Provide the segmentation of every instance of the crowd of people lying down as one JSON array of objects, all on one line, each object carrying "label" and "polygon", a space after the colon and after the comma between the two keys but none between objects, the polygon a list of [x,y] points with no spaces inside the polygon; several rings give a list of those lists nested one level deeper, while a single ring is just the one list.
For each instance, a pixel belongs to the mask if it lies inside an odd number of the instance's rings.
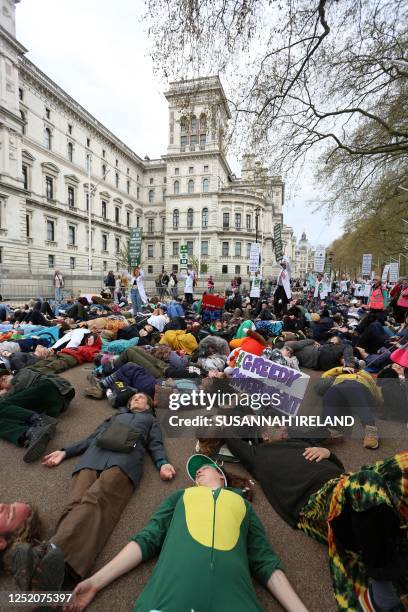
[{"label": "crowd of people lying down", "polygon": [[[198,296],[193,289],[188,296],[129,296],[88,295],[66,299],[56,306],[40,298],[17,308],[0,299],[0,439],[15,446],[16,461],[40,462],[46,471],[75,458],[68,497],[52,536],[44,540],[40,521],[47,509],[24,501],[0,504],[0,546],[3,572],[12,572],[17,588],[23,591],[74,591],[66,610],[84,610],[105,587],[146,560],[157,558],[152,574],[135,604],[136,611],[180,612],[186,610],[250,612],[262,609],[251,581],[254,575],[288,612],[307,610],[284,570],[284,560],[277,556],[251,503],[259,485],[269,503],[284,521],[327,547],[335,601],[339,610],[403,611],[408,592],[408,453],[407,446],[408,400],[408,323],[407,278],[402,279],[392,288],[394,300],[378,278],[373,280],[373,297],[364,303],[346,290],[321,296],[301,290],[285,300],[260,289],[258,297],[247,295],[238,286],[227,296],[210,291]],[[185,392],[225,384],[234,388],[233,373],[242,350],[299,372],[317,371],[311,377],[322,417],[353,415],[362,429],[361,443],[371,455],[361,469],[351,473],[333,451],[333,444],[349,444],[347,431],[334,427],[306,428],[251,426],[241,435],[210,436],[204,433],[183,442],[192,446],[186,469],[192,485],[167,495],[163,483],[178,477],[167,451],[158,412],[168,409],[167,399],[171,391]],[[162,501],[146,525],[138,524],[127,545],[107,564],[93,574],[94,564],[141,480],[146,451],[157,469],[156,490],[163,488]],[[86,378],[85,402],[108,401],[112,415],[84,437],[59,450],[52,446],[57,427],[64,430],[64,417],[77,391],[62,373],[83,364],[92,364],[80,370]],[[378,461],[382,429],[387,419],[400,425],[401,447],[397,455]],[[218,408],[240,414],[248,412],[238,403]],[[234,462],[240,462],[247,476],[234,474]]]}]

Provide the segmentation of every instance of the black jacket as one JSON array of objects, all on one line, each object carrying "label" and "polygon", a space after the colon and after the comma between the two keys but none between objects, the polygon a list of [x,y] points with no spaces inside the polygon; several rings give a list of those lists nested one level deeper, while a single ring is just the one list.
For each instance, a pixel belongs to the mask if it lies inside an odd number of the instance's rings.
[{"label": "black jacket", "polygon": [[[161,461],[167,462],[160,426],[150,410],[142,412],[132,412],[125,410],[106,420],[88,437],[64,449],[68,458],[83,454],[83,456],[75,467],[73,474],[83,469],[91,469],[101,471],[117,466],[126,474],[136,487],[142,476],[145,449],[148,451],[156,465]],[[130,453],[121,453],[99,448],[96,444],[97,437],[110,426],[113,419],[128,425],[142,433],[141,439]]]},{"label": "black jacket", "polygon": [[332,452],[329,459],[325,459],[319,462],[310,462],[303,457],[304,450],[311,445],[311,441],[292,439],[260,444],[252,445],[241,439],[230,439],[226,441],[232,453],[242,462],[244,466],[259,482],[268,500],[277,513],[288,523],[293,527],[297,526],[300,510],[308,501],[310,496],[316,492],[331,479],[339,477],[345,470],[340,460]]}]

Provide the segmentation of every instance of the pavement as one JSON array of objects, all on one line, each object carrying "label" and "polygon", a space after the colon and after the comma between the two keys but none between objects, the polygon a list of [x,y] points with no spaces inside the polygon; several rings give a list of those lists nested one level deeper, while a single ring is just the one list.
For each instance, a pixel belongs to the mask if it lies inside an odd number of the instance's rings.
[{"label": "pavement", "polygon": [[[284,565],[287,575],[311,612],[334,612],[336,608],[334,601],[325,547],[290,527],[275,513],[258,485],[256,485],[254,507],[264,525],[269,539]],[[53,534],[59,516],[69,493],[70,476],[77,459],[73,458],[52,469],[43,468],[39,463],[27,465],[22,461],[23,451],[8,443],[0,441],[0,498],[1,502],[30,501],[38,506],[44,525],[44,537],[49,538]],[[191,485],[185,470],[186,459],[194,452],[195,440],[186,438],[178,439],[167,438],[166,443],[169,458],[177,470],[177,477],[167,484],[161,481],[149,457],[146,457],[144,473],[141,483],[111,535],[95,566],[95,570],[109,561],[146,522],[159,503],[173,491]],[[47,452],[63,447],[88,435],[104,419],[114,412],[105,400],[99,401],[84,397],[83,392],[86,382],[86,375],[91,366],[87,365],[70,370],[64,376],[76,387],[76,396],[65,414],[60,418],[56,437],[50,443]],[[350,471],[392,455],[399,451],[408,449],[408,429],[400,424],[379,421],[378,425],[383,435],[379,450],[373,451],[364,449],[360,439],[351,439],[333,449]],[[154,562],[148,562],[120,579],[100,593],[88,609],[94,612],[110,611],[123,612],[131,610],[135,600],[150,577]],[[257,595],[264,609],[268,611],[282,610],[270,595],[260,584],[255,584]],[[318,414],[319,401],[310,390],[306,402],[309,412]],[[12,578],[3,576],[0,580],[0,591],[17,591]],[[229,470],[241,474],[246,473],[241,466],[235,465]],[[319,375],[309,372],[315,378]]]}]

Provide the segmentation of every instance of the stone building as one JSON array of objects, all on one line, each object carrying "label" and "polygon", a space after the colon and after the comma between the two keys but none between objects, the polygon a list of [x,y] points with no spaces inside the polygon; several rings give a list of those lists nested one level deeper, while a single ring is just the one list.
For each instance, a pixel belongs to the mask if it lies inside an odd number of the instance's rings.
[{"label": "stone building", "polygon": [[295,254],[296,268],[296,272],[292,277],[298,277],[304,279],[309,272],[313,272],[314,264],[314,256],[315,252],[313,247],[307,239],[305,231],[303,232],[300,240],[297,244]]},{"label": "stone building", "polygon": [[[167,152],[159,159],[141,158],[24,56],[27,50],[15,39],[15,5],[20,0],[0,0],[0,276],[11,279],[50,275],[50,271],[57,267],[75,278],[102,278],[106,271],[122,269],[129,231],[133,227],[143,227],[143,266],[148,276],[154,276],[163,270],[178,270],[180,245],[187,244],[191,262],[204,273],[227,279],[237,274],[246,276],[250,244],[257,241],[262,243],[262,275],[270,275],[275,267],[272,238],[274,223],[283,223],[284,184],[280,176],[273,176],[251,155],[244,156],[240,179],[232,173],[226,158],[227,129],[230,112],[219,77],[208,77],[191,81],[171,83],[165,95],[169,108]],[[89,254],[89,232],[90,228],[92,250]]]}]

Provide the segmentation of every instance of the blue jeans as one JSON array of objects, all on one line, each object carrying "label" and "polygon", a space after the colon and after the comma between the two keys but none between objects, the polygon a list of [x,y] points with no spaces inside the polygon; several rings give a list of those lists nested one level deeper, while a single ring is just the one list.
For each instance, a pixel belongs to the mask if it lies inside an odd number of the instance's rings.
[{"label": "blue jeans", "polygon": [[131,298],[133,310],[133,315],[136,316],[137,312],[139,312],[140,311],[142,306],[142,302],[139,291],[135,286],[131,290]]},{"label": "blue jeans", "polygon": [[57,310],[63,299],[63,288],[55,287],[55,314],[58,314]]},{"label": "blue jeans", "polygon": [[345,380],[345,381],[332,386],[328,389],[323,397],[323,418],[330,417],[356,414],[360,420],[363,426],[370,425],[375,425],[375,420],[372,411],[374,405],[374,401],[370,392],[363,384],[353,380]]}]

